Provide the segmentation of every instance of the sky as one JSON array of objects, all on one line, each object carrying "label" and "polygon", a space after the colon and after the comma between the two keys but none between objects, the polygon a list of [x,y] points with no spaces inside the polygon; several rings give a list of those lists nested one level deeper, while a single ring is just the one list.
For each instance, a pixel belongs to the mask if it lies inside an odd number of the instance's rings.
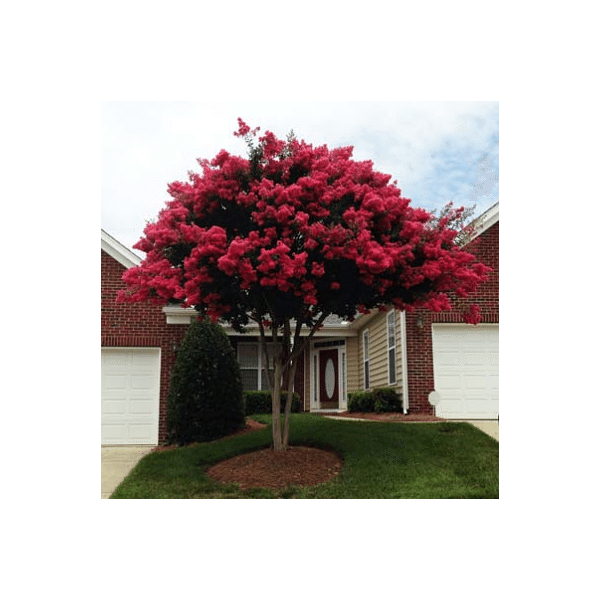
[{"label": "sky", "polygon": [[314,145],[326,144],[330,148],[352,145],[355,160],[372,160],[377,170],[393,176],[404,197],[411,198],[412,205],[430,210],[439,209],[451,201],[457,206],[476,206],[474,216],[481,214],[499,200],[499,102],[316,101],[230,102],[161,102],[114,101],[102,103],[101,148],[101,228],[130,249],[142,236],[146,223],[154,219],[170,198],[166,188],[172,181],[187,181],[189,171],[200,172],[197,158],[212,158],[222,149],[246,157],[247,149],[243,141],[233,136],[239,116],[251,127],[260,127],[260,134],[269,130],[282,139],[293,129],[296,137]]}]

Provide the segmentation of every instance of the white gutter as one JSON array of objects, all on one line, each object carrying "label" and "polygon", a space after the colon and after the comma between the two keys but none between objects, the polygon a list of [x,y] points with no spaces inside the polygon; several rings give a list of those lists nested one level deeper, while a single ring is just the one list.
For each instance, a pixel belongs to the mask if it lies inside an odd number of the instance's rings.
[{"label": "white gutter", "polygon": [[[172,305],[161,308],[165,315],[167,324],[190,324],[198,315],[197,311],[193,308],[182,308],[181,306]],[[357,337],[357,331],[351,330],[348,325],[338,324],[332,325],[324,324],[322,328],[315,333],[313,337],[329,337],[333,336],[340,337]],[[245,334],[240,334],[227,324],[223,324],[225,331],[228,335],[237,335],[260,336],[260,330],[257,324],[253,323],[245,326]],[[309,334],[309,328],[302,327],[301,336],[304,337]],[[270,329],[266,328],[265,332],[267,336],[271,334]],[[292,331],[294,328],[294,322],[292,321]]]}]

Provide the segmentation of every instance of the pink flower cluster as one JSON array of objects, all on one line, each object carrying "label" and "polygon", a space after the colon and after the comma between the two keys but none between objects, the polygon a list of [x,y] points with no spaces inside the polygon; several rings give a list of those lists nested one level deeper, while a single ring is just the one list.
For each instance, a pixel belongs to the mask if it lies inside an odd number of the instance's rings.
[{"label": "pink flower cluster", "polygon": [[[200,160],[202,174],[191,174],[189,182],[174,182],[167,188],[172,198],[135,247],[148,255],[141,265],[128,270],[124,277],[128,290],[120,299],[138,301],[153,297],[158,302],[174,299],[205,310],[215,318],[250,313],[276,321],[282,314],[313,318],[322,311],[364,311],[390,304],[400,307],[427,306],[433,310],[449,310],[448,294],[452,292],[463,298],[476,289],[487,273],[487,267],[473,263],[474,257],[453,244],[454,233],[444,221],[435,228],[427,227],[429,213],[412,207],[389,176],[374,171],[371,161],[354,162],[351,147],[331,149],[292,139],[285,142],[268,132],[259,139],[260,155],[258,176],[249,161],[222,150],[212,161]],[[249,141],[258,134],[239,118],[237,135]],[[477,320],[476,311],[466,318]]]}]

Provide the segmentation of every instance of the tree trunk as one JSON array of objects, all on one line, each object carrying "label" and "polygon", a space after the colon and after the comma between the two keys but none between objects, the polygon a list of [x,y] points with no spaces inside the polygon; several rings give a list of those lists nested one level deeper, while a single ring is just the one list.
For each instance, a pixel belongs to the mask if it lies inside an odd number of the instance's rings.
[{"label": "tree trunk", "polygon": [[299,358],[294,358],[288,371],[287,395],[286,399],[284,417],[283,437],[282,441],[283,449],[286,450],[289,448],[289,424],[293,394],[294,380]]},{"label": "tree trunk", "polygon": [[280,409],[281,381],[281,373],[282,371],[281,358],[277,357],[275,361],[275,365],[273,381],[272,400],[272,413],[273,421],[272,425],[273,443],[273,449],[276,451],[280,451],[284,450],[281,428]]},{"label": "tree trunk", "polygon": [[[260,345],[268,381],[268,386],[271,392],[272,402],[272,428],[273,450],[278,451],[283,450],[280,411],[281,377],[282,375],[282,366],[281,353],[276,354],[274,362],[274,373],[272,377],[269,371],[269,359],[266,336],[262,322],[259,320],[260,340]],[[277,328],[273,328],[273,340],[277,341]]]},{"label": "tree trunk", "polygon": [[[284,449],[289,449],[289,425],[293,395],[295,376],[299,361],[303,359],[304,351],[310,337],[305,342],[301,342],[300,332],[302,327],[301,322],[297,322],[293,342],[288,360],[289,367],[288,371],[287,394],[284,417],[283,442]],[[288,322],[288,335],[291,339],[291,335]]]},{"label": "tree trunk", "polygon": [[[266,336],[261,319],[257,319],[259,325],[261,345],[272,397],[272,430],[274,451],[286,451],[289,447],[289,425],[293,393],[294,380],[299,360],[303,359],[304,351],[317,330],[327,316],[324,312],[312,328],[307,337],[301,342],[301,322],[297,323],[292,346],[291,333],[291,328],[289,320],[285,320],[283,324],[283,342],[280,352],[276,353],[274,363],[274,373],[272,379],[269,373],[269,366]],[[281,399],[282,381],[285,385],[287,394],[284,412],[283,432],[281,420]],[[273,342],[277,342],[278,332],[278,327],[274,327],[272,332]]]}]

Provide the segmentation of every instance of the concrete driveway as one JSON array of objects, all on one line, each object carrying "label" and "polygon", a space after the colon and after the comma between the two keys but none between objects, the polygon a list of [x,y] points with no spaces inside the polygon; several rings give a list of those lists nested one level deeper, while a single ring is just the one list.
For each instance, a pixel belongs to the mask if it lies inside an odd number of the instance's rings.
[{"label": "concrete driveway", "polygon": [[469,420],[467,421],[463,421],[471,424],[479,429],[499,442],[499,420]]},{"label": "concrete driveway", "polygon": [[108,499],[118,486],[130,472],[143,456],[149,453],[156,446],[144,445],[134,445],[112,446],[101,446],[101,499]]}]

